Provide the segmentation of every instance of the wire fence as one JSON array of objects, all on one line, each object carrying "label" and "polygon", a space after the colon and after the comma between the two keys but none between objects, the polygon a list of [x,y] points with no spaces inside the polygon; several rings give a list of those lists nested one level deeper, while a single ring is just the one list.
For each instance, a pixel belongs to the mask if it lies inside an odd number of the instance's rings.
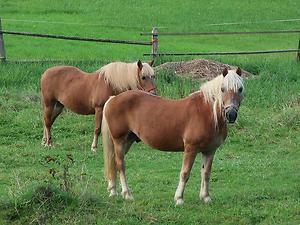
[{"label": "wire fence", "polygon": [[120,28],[125,29],[123,28],[130,29],[144,29],[144,27],[142,26],[135,26],[117,25],[101,23],[96,23],[78,22],[71,22],[53,21],[42,20],[26,19],[20,19],[6,18],[2,18],[2,21],[4,21],[12,23],[25,23],[48,24],[67,25],[82,26],[101,27],[116,28]]},{"label": "wire fence", "polygon": [[298,49],[287,49],[265,50],[248,51],[226,52],[185,52],[181,53],[171,52],[158,52],[158,35],[174,36],[205,35],[203,36],[224,35],[247,35],[270,34],[281,34],[296,33],[300,33],[300,30],[278,30],[260,31],[238,32],[165,32],[159,33],[157,28],[153,28],[152,33],[144,32],[140,33],[140,35],[152,35],[152,45],[156,48],[152,47],[152,53],[144,53],[143,56],[150,56],[154,57],[161,56],[213,56],[236,55],[247,55],[268,54],[289,53],[293,52],[297,52],[297,60],[300,61],[300,41],[299,39]]},{"label": "wire fence", "polygon": [[[160,52],[158,50],[158,43],[159,41],[158,36],[163,35],[175,36],[194,35],[212,36],[215,35],[242,35],[277,34],[281,34],[300,33],[300,30],[279,30],[259,31],[237,32],[163,32],[159,33],[157,27],[153,27],[152,32],[141,32],[140,35],[144,36],[149,35],[153,36],[152,37],[151,41],[125,40],[121,40],[102,38],[95,38],[72,36],[61,35],[47,34],[43,34],[27,32],[13,31],[6,30],[2,30],[1,25],[1,18],[0,21],[0,58],[2,61],[6,61],[6,58],[4,46],[4,41],[3,34],[8,35],[12,35],[25,36],[39,38],[48,38],[66,40],[80,41],[93,42],[98,42],[118,44],[137,45],[148,46],[152,46],[152,50],[151,53],[144,53],[143,56],[150,56],[154,57],[161,56],[197,56],[238,55],[270,54],[283,53],[297,52],[297,57],[300,61],[300,39],[299,42],[298,49],[265,50],[249,51],[225,52],[182,52],[184,53]],[[286,22],[289,20],[279,20],[276,22]],[[292,21],[298,21],[299,19],[295,19]],[[34,21],[37,22],[43,22],[41,21]]]},{"label": "wire fence", "polygon": [[28,32],[14,31],[6,30],[2,30],[1,19],[0,17],[0,59],[2,62],[6,62],[6,53],[4,45],[4,39],[3,35],[11,35],[24,36],[38,38],[47,38],[56,39],[77,41],[92,42],[98,42],[116,44],[137,45],[146,46],[150,46],[152,45],[152,41],[146,42],[147,41],[129,40],[120,40],[104,38],[93,38],[89,37],[69,36],[64,35],[44,34]]},{"label": "wire fence", "polygon": [[282,23],[287,23],[296,22],[300,22],[300,18],[294,18],[290,19],[279,19],[271,20],[253,21],[235,22],[226,22],[222,23],[206,24],[209,26],[223,26],[238,25],[255,24],[265,24]]},{"label": "wire fence", "polygon": [[[149,29],[144,26],[136,26],[117,25],[101,23],[76,22],[72,22],[52,21],[45,20],[27,19],[6,18],[2,18],[3,21],[18,23],[36,23],[53,24],[57,24],[83,26],[92,26],[103,27],[122,28],[126,28],[145,29]],[[300,22],[300,18],[286,18],[284,19],[265,20],[257,21],[252,21],[232,22],[213,23],[211,24],[199,24],[199,26],[226,26],[237,25],[258,24],[263,24],[284,23]],[[166,29],[170,27],[163,25],[162,25],[157,28],[162,28]],[[151,27],[150,24],[149,27]]]},{"label": "wire fence", "polygon": [[[159,35],[168,36],[188,36],[190,35],[199,36],[197,35],[202,36],[221,35],[247,35],[266,34],[281,34],[296,33],[300,33],[300,30],[271,30],[269,31],[259,31],[241,32],[160,32]],[[148,36],[153,34],[149,32],[148,32],[141,32],[140,35],[143,36]]]},{"label": "wire fence", "polygon": [[48,34],[40,34],[28,32],[20,32],[14,31],[0,30],[0,33],[3,34],[15,35],[26,36],[42,38],[50,38],[55,39],[72,40],[80,41],[95,42],[101,42],[112,43],[123,44],[142,45],[147,45],[149,46],[153,44],[150,42],[139,41],[127,40],[120,40],[110,39],[96,38],[92,38],[73,36],[56,35]]},{"label": "wire fence", "polygon": [[154,56],[152,55],[159,56],[212,56],[233,55],[245,55],[264,54],[282,53],[299,52],[300,52],[299,49],[287,49],[283,50],[274,50],[256,51],[249,51],[231,52],[199,52],[181,53],[159,53],[155,54],[149,53],[145,53],[142,55],[147,56]]}]

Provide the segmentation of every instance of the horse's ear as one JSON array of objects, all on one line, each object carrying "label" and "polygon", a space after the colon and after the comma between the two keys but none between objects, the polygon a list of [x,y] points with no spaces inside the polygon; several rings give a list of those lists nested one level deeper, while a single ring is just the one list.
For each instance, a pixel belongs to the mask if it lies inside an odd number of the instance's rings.
[{"label": "horse's ear", "polygon": [[143,65],[142,64],[142,63],[140,59],[137,63],[137,65],[140,71],[141,70],[142,70]]},{"label": "horse's ear", "polygon": [[152,67],[154,63],[154,60],[151,60],[148,64]]},{"label": "horse's ear", "polygon": [[228,69],[226,68],[225,67],[222,73],[224,77],[228,74]]},{"label": "horse's ear", "polygon": [[239,66],[236,71],[236,72],[240,77],[242,75],[242,71]]}]

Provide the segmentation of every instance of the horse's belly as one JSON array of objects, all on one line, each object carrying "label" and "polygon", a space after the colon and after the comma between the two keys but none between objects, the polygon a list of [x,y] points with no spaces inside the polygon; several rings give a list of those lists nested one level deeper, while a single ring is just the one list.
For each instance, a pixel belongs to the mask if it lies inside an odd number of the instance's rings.
[{"label": "horse's belly", "polygon": [[88,115],[95,114],[95,109],[91,108],[84,108],[80,107],[82,108],[76,108],[70,109],[72,112],[83,115]]},{"label": "horse's belly", "polygon": [[78,102],[62,101],[61,103],[68,109],[73,112],[78,114],[85,115],[95,114],[95,109],[90,105],[89,105],[85,102]]},{"label": "horse's belly", "polygon": [[140,137],[139,138],[146,144],[153,148],[163,151],[183,151],[184,146],[182,138],[178,137],[171,137],[167,135],[169,134],[163,134],[159,135],[155,134],[153,135],[149,134],[145,134]]}]

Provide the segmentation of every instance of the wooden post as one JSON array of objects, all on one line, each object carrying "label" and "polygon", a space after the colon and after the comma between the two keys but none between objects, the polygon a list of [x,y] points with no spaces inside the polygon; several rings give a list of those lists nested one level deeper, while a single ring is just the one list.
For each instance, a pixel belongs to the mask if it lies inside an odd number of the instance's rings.
[{"label": "wooden post", "polygon": [[[5,52],[4,43],[3,33],[0,32],[0,60],[3,62],[7,61],[6,60],[6,56]],[[1,21],[1,17],[0,20],[0,31],[2,31]]]},{"label": "wooden post", "polygon": [[152,55],[154,59],[157,55],[158,49],[158,29],[155,27],[153,27],[152,32]]},{"label": "wooden post", "polygon": [[300,61],[300,40],[299,38],[298,48],[297,57],[297,61]]}]

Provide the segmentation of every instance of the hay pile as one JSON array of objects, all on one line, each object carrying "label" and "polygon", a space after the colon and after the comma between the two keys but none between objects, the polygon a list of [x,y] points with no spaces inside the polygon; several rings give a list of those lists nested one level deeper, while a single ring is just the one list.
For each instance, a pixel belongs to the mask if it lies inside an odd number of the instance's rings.
[{"label": "hay pile", "polygon": [[[167,70],[175,73],[178,75],[182,76],[186,76],[198,79],[210,80],[217,76],[217,75],[221,74],[224,68],[231,69],[235,69],[238,67],[225,64],[223,64],[219,62],[202,59],[197,59],[195,60],[190,61],[172,62],[168,62],[160,65],[156,67],[158,70]],[[252,74],[244,70],[242,70],[242,77],[247,77],[252,76]]]}]

